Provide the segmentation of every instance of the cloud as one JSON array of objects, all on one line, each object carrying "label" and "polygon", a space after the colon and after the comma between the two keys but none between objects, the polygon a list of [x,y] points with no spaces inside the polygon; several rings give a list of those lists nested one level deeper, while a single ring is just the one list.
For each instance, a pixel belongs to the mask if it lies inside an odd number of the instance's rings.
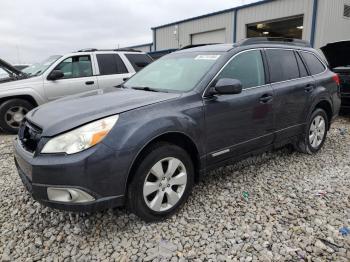
[{"label": "cloud", "polygon": [[152,42],[152,33],[150,28],[167,23],[232,7],[245,3],[255,2],[257,0],[219,0],[215,1],[209,0],[194,1],[182,0],[155,0],[151,1],[141,0],[98,0],[86,0],[82,1],[72,0],[55,1],[51,0],[37,0],[33,1],[21,0],[11,0],[0,3],[0,57],[12,63],[31,63],[40,61],[53,54],[62,54],[87,47],[106,48],[111,48]]}]

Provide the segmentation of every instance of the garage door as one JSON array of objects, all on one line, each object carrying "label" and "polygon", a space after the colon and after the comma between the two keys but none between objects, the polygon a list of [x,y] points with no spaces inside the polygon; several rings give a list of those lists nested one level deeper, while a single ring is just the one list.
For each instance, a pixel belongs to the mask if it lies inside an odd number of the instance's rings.
[{"label": "garage door", "polygon": [[215,43],[225,43],[226,41],[226,34],[225,29],[221,29],[223,30],[218,30],[205,32],[196,34],[193,34],[191,38],[192,45],[202,44]]}]

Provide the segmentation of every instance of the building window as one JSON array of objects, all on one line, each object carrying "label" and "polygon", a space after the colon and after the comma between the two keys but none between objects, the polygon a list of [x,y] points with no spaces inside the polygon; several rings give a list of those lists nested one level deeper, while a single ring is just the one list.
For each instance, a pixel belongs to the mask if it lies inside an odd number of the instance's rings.
[{"label": "building window", "polygon": [[266,22],[261,22],[247,25],[247,38],[256,37],[282,37],[287,38],[302,39],[303,29],[303,21],[304,19],[302,15],[297,17],[292,17]]},{"label": "building window", "polygon": [[349,18],[350,18],[350,5],[344,5],[344,17]]}]

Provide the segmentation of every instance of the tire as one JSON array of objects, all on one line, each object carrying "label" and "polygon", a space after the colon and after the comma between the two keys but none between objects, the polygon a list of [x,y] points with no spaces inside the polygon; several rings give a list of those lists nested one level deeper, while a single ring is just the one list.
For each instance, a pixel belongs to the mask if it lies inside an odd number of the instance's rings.
[{"label": "tire", "polygon": [[[316,108],[313,112],[310,117],[304,133],[297,142],[295,146],[296,150],[303,153],[312,155],[317,153],[323,146],[325,142],[327,136],[329,124],[328,116],[324,110],[320,108]],[[323,120],[322,126],[320,121],[319,124],[316,123],[319,119]],[[314,130],[314,126],[319,125],[319,127]],[[316,140],[312,140],[312,134]]]},{"label": "tire", "polygon": [[9,133],[16,134],[25,115],[27,113],[32,109],[35,107],[29,102],[25,100],[21,99],[12,99],[6,101],[0,105],[0,128],[4,131]]},{"label": "tire", "polygon": [[[128,187],[127,202],[127,207],[129,211],[135,214],[142,219],[148,222],[160,221],[174,214],[182,205],[187,199],[192,189],[194,182],[194,167],[191,158],[187,152],[182,148],[172,144],[162,142],[150,146],[143,154],[141,158],[137,163],[137,167],[132,179]],[[171,170],[176,170],[173,172],[166,173]],[[169,168],[173,166],[178,168]],[[184,173],[186,175],[186,182]]]}]

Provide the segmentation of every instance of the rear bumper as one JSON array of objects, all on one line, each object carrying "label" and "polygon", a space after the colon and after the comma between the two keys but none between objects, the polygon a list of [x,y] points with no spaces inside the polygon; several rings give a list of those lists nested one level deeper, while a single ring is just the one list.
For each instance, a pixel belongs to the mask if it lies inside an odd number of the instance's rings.
[{"label": "rear bumper", "polygon": [[[124,205],[125,201],[124,197],[126,189],[127,174],[130,155],[126,154],[121,155],[101,143],[95,147],[74,155],[47,155],[34,157],[24,149],[16,139],[14,143],[15,153],[15,163],[20,177],[23,183],[34,199],[46,206],[63,210],[79,212],[92,212]],[[49,200],[47,190],[49,187],[58,188],[69,188],[82,190],[93,197],[94,201],[79,203],[61,202]]]}]

